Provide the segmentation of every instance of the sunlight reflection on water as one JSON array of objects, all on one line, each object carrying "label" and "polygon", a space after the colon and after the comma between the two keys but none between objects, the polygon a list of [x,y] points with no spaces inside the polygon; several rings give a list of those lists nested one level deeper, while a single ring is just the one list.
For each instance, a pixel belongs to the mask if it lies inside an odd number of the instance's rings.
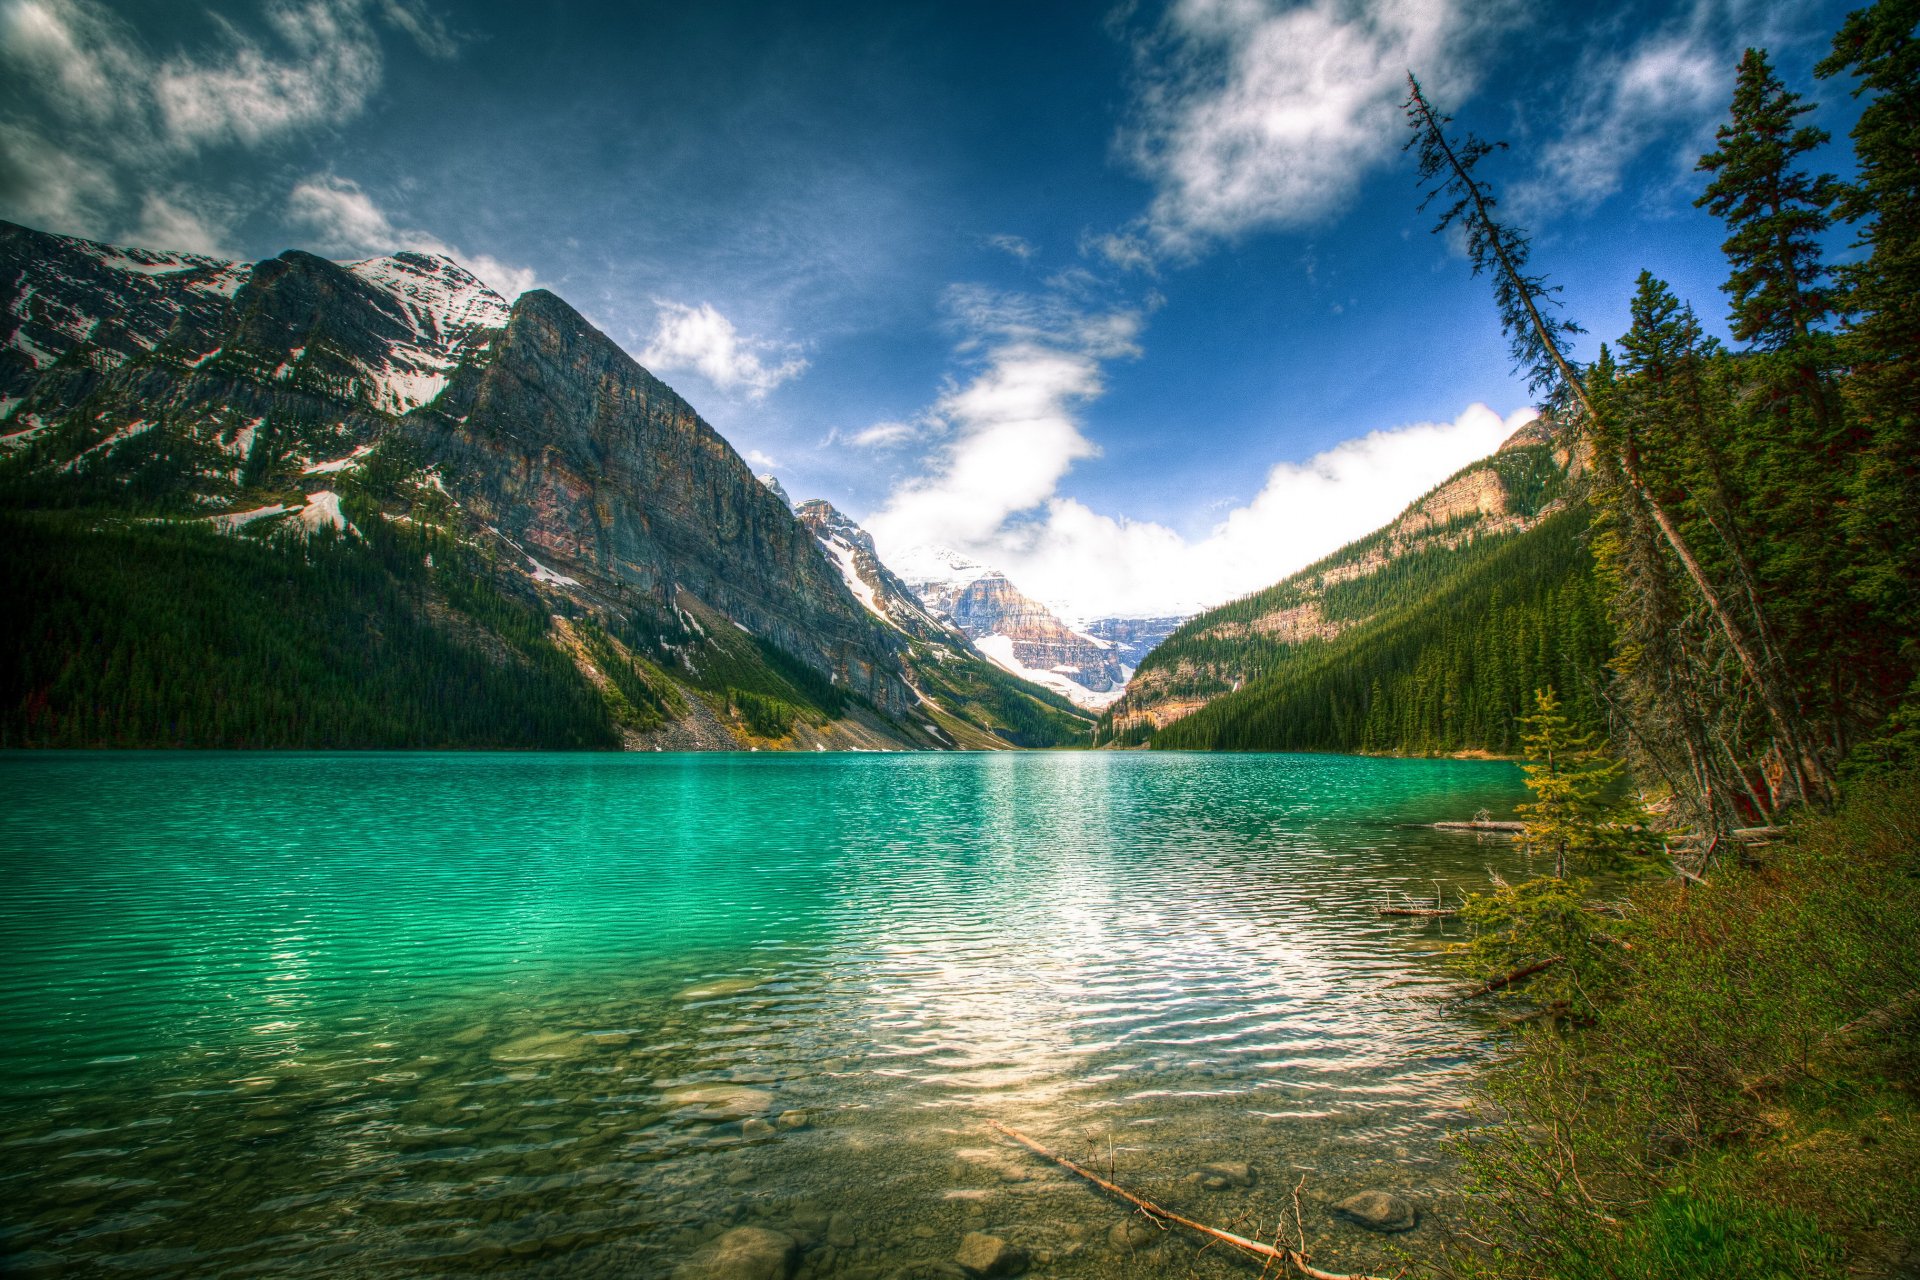
[{"label": "sunlight reflection on water", "polygon": [[[1140,1252],[1108,1239],[1115,1207],[990,1137],[983,1122],[997,1118],[1078,1154],[1109,1153],[1138,1189],[1221,1219],[1272,1219],[1306,1170],[1315,1230],[1352,1266],[1379,1260],[1379,1241],[1334,1223],[1318,1205],[1367,1184],[1397,1188],[1445,1216],[1443,1135],[1462,1123],[1456,1067],[1477,1053],[1477,1028],[1399,981],[1433,975],[1439,926],[1376,918],[1370,905],[1387,892],[1476,885],[1512,848],[1398,826],[1511,805],[1519,779],[1509,765],[1323,757],[1066,754],[963,756],[9,756],[0,844],[14,892],[0,906],[0,990],[9,1013],[0,1137],[5,1259],[14,1271],[113,1259],[153,1274],[466,1271],[662,1274],[727,1225],[764,1224],[803,1241],[802,1276],[874,1275],[949,1257],[964,1231],[988,1228],[1018,1240],[1058,1275],[1155,1274],[1187,1256],[1171,1241]],[[1245,1159],[1259,1171],[1254,1187],[1209,1193],[1186,1179],[1202,1163]]]}]

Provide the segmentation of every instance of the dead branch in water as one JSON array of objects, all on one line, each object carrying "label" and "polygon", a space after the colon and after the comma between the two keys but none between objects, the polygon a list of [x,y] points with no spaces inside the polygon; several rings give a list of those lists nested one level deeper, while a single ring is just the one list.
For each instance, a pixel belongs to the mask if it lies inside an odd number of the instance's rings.
[{"label": "dead branch in water", "polygon": [[1379,1277],[1326,1272],[1312,1267],[1300,1250],[1270,1245],[1212,1227],[1163,1208],[1133,1193],[1056,1153],[1029,1137],[996,1120],[988,1120],[989,1127],[1134,1206],[1154,1218],[1173,1222],[1215,1240],[1226,1243],[1254,1256],[1282,1262],[1293,1267],[1311,1280],[1383,1280]]},{"label": "dead branch in water", "polygon": [[1479,987],[1461,993],[1459,999],[1471,999],[1492,993],[1523,979],[1543,971],[1562,961],[1564,957],[1556,955],[1543,960],[1520,968],[1508,974],[1490,981]]}]

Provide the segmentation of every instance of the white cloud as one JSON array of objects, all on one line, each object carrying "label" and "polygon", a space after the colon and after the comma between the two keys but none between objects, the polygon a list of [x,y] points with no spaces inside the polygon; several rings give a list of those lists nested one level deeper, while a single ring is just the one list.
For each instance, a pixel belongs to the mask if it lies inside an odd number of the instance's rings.
[{"label": "white cloud", "polygon": [[882,421],[846,436],[834,433],[829,443],[843,442],[856,448],[877,449],[895,448],[916,439],[921,433],[914,425],[899,421]]},{"label": "white cloud", "polygon": [[794,346],[742,336],[732,323],[710,304],[689,305],[656,299],[658,314],[655,327],[638,359],[655,372],[696,371],[721,392],[742,391],[757,400],[779,385],[803,373],[809,362],[793,353]]},{"label": "white cloud", "polygon": [[212,57],[174,57],[160,65],[150,84],[164,134],[176,147],[187,148],[230,142],[253,145],[309,125],[342,121],[357,115],[382,79],[383,63],[381,45],[358,4],[316,0],[302,5],[278,5],[268,10],[268,20],[284,47],[281,54],[231,31],[228,47]]},{"label": "white cloud", "polygon": [[132,27],[99,0],[0,0],[0,73],[7,75],[15,106],[0,127],[0,216],[21,217],[49,229],[113,238],[141,236],[156,248],[204,248],[224,242],[243,203],[260,198],[239,175],[190,191],[182,182],[190,158],[213,147],[261,148],[303,131],[343,124],[363,111],[383,80],[385,57],[380,26],[398,29],[432,56],[451,56],[459,43],[419,0],[267,0],[257,32],[215,16],[211,42],[160,57],[146,46]]},{"label": "white cloud", "polygon": [[744,459],[755,467],[770,470],[780,467],[781,463],[773,456],[756,448],[749,448],[741,455]]},{"label": "white cloud", "polygon": [[1471,83],[1465,50],[1483,27],[1501,21],[1511,5],[1453,0],[1177,0],[1156,35],[1140,46],[1143,69],[1133,126],[1120,139],[1121,150],[1158,188],[1149,209],[1134,227],[1093,246],[1118,265],[1127,265],[1147,250],[1190,256],[1211,242],[1265,226],[1297,227],[1314,224],[1341,210],[1371,168],[1394,159],[1403,136],[1399,113],[1407,70],[1414,67],[1444,100],[1462,96]]},{"label": "white cloud", "polygon": [[1013,234],[998,234],[988,237],[987,244],[998,249],[1023,262],[1030,260],[1038,252],[1037,247],[1023,237]]},{"label": "white cloud", "polygon": [[142,200],[135,237],[141,244],[163,246],[167,249],[198,253],[218,258],[233,257],[224,240],[228,220],[223,211],[209,207],[188,191],[176,190],[167,194],[149,192]]},{"label": "white cloud", "polygon": [[951,478],[976,478],[1005,462],[1004,442],[991,440],[978,456],[949,460],[936,476],[904,486],[870,524],[884,557],[920,545],[946,545],[1004,570],[1025,591],[1075,618],[1193,612],[1266,586],[1387,523],[1409,503],[1453,472],[1490,452],[1534,414],[1528,408],[1505,417],[1476,403],[1450,422],[1414,424],[1350,439],[1303,462],[1276,464],[1256,498],[1226,515],[1204,538],[1191,541],[1161,524],[1111,517],[1057,493],[1057,481],[1083,449],[1054,450],[1049,465],[1028,464],[1019,482],[1009,481],[990,493]]},{"label": "white cloud", "polygon": [[313,245],[321,252],[348,257],[381,255],[401,250],[445,255],[454,259],[509,302],[538,284],[533,269],[506,264],[487,254],[467,254],[428,233],[397,227],[356,182],[333,175],[313,175],[296,184],[289,197],[285,212],[288,223],[314,236]]},{"label": "white cloud", "polygon": [[1522,217],[1547,217],[1571,207],[1589,207],[1621,190],[1628,166],[1652,148],[1668,149],[1673,183],[1689,182],[1698,156],[1713,146],[1714,131],[1728,111],[1737,63],[1746,46],[1776,47],[1807,38],[1804,0],[1694,0],[1636,41],[1594,40],[1566,84],[1573,87],[1554,135],[1539,149],[1535,174],[1512,188],[1511,199]]}]

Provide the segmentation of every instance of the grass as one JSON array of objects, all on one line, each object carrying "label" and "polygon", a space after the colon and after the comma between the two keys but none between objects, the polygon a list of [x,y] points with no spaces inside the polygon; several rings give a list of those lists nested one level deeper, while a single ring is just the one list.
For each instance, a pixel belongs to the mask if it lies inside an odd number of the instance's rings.
[{"label": "grass", "polygon": [[1487,1124],[1466,1137],[1474,1237],[1439,1264],[1447,1275],[1516,1279],[1619,1280],[1672,1277],[1730,1280],[1904,1274],[1920,1236],[1920,931],[1920,777],[1909,775],[1857,786],[1837,814],[1799,824],[1789,842],[1763,850],[1752,866],[1721,865],[1704,885],[1646,884],[1629,893],[1624,920],[1609,925],[1630,947],[1614,948],[1616,969],[1585,1026],[1530,1029],[1484,1081]]}]

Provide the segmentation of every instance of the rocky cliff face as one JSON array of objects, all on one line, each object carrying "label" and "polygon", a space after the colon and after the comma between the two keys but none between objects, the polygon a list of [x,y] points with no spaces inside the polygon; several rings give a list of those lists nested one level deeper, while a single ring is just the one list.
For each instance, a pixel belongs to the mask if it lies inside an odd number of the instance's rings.
[{"label": "rocky cliff face", "polygon": [[488,358],[461,367],[432,406],[406,420],[448,491],[475,518],[554,571],[614,600],[633,593],[678,607],[686,595],[796,655],[891,713],[905,710],[912,698],[891,655],[844,584],[817,553],[811,534],[692,408],[553,294],[540,289],[521,296]]},{"label": "rocky cliff face", "polygon": [[1570,459],[1551,422],[1542,419],[1520,429],[1492,457],[1466,468],[1417,500],[1389,525],[1267,589],[1186,621],[1140,662],[1124,695],[1112,705],[1105,733],[1120,738],[1165,727],[1270,670],[1292,648],[1334,638],[1399,602],[1409,589],[1372,581],[1419,557],[1437,557],[1526,532],[1562,508]]},{"label": "rocky cliff face", "polygon": [[[918,705],[895,649],[788,508],[689,405],[550,292],[533,291],[511,306],[448,259],[410,253],[344,265],[294,250],[256,265],[122,249],[0,224],[0,283],[7,305],[0,340],[0,441],[10,473],[48,489],[65,486],[94,504],[133,501],[253,535],[279,523],[346,528],[339,489],[375,501],[363,473],[378,464],[383,492],[413,495],[376,511],[379,520],[439,519],[493,558],[512,589],[619,626],[665,618],[664,652],[683,660],[690,676],[717,659],[712,626],[737,627],[892,718]],[[760,662],[754,652],[728,650],[728,662]]]},{"label": "rocky cliff face", "polygon": [[1101,618],[1088,623],[1083,629],[1087,635],[1113,645],[1117,657],[1124,666],[1137,669],[1150,652],[1176,630],[1186,620],[1183,615],[1145,618]]},{"label": "rocky cliff face", "polygon": [[871,535],[825,500],[814,498],[795,508],[799,520],[809,529],[854,596],[878,619],[911,638],[971,652],[972,647],[965,633],[933,614],[912,589],[879,560]]},{"label": "rocky cliff face", "polygon": [[1121,659],[1119,645],[1070,628],[1048,608],[1020,592],[1003,573],[943,547],[910,552],[901,576],[932,612],[964,633],[982,653],[1011,673],[1053,689],[1083,707],[1100,708],[1118,697],[1131,671]]}]

